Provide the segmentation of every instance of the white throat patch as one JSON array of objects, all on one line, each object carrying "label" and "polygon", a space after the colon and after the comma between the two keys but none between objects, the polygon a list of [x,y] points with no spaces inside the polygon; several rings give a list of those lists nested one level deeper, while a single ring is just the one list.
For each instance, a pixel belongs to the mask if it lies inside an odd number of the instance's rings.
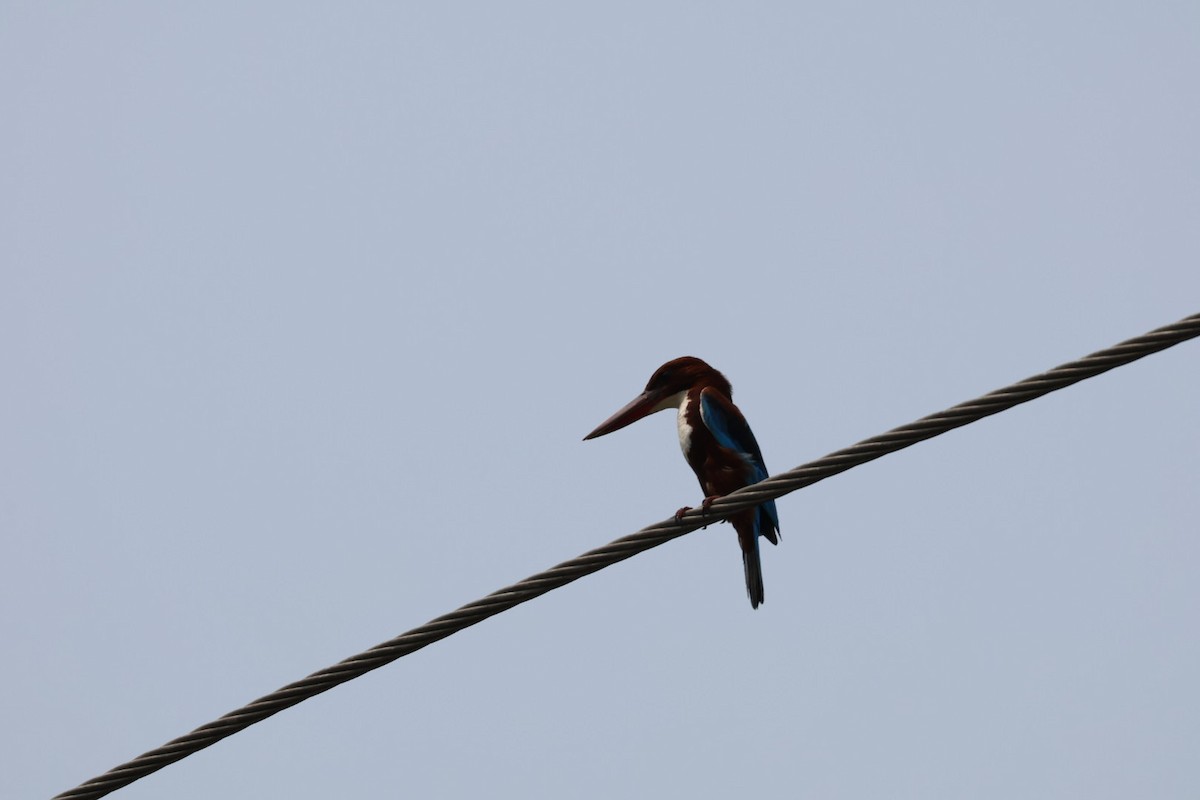
[{"label": "white throat patch", "polygon": [[681,449],[686,457],[690,447],[692,427],[686,420],[685,411],[688,392],[684,390],[664,398],[648,413],[655,413],[672,408],[677,408],[677,423]]},{"label": "white throat patch", "polygon": [[691,436],[694,428],[688,423],[686,415],[687,397],[687,392],[681,392],[671,397],[672,405],[677,405],[678,409],[677,414],[677,426],[680,446],[683,454],[686,460],[691,447]]}]

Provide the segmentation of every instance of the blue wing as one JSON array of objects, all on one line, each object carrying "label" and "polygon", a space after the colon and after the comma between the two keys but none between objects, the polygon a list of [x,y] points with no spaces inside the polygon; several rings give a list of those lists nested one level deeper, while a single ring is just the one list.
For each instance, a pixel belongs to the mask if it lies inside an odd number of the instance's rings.
[{"label": "blue wing", "polygon": [[[737,453],[745,461],[750,471],[751,483],[756,483],[768,477],[760,448],[747,422],[735,405],[719,391],[707,387],[700,393],[700,408],[702,420],[720,445]],[[774,543],[779,526],[779,519],[774,501],[768,501],[758,507],[758,532]]]}]

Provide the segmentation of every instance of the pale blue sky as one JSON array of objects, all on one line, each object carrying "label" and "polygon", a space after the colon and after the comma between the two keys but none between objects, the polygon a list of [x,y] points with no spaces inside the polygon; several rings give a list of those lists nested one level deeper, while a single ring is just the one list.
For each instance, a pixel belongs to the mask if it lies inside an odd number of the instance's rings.
[{"label": "pale blue sky", "polygon": [[[7,3],[0,6],[0,342],[0,636],[0,797],[42,797],[64,790],[301,676],[701,499],[665,414],[585,445],[579,439],[634,395],[663,360],[696,354],[726,373],[773,469],[777,471],[1200,310],[1200,6],[1190,3],[863,4],[313,4]],[[600,573],[293,709],[121,791],[120,798],[336,797],[1174,798],[1200,795],[1200,536],[1200,346],[1193,342],[780,500],[783,543],[764,552],[766,606],[749,610],[733,531],[715,526]]]}]

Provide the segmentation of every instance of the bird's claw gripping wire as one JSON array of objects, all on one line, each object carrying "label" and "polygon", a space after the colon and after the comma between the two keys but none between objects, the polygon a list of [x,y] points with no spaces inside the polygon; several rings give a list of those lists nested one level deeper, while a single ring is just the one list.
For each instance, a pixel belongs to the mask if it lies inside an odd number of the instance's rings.
[{"label": "bird's claw gripping wire", "polygon": [[[706,516],[710,508],[715,501],[721,495],[711,495],[704,498],[701,505],[701,511]],[[674,518],[677,523],[682,522],[682,517],[693,508],[689,506],[683,506],[675,512]],[[702,530],[707,528],[707,524],[702,526]]]}]

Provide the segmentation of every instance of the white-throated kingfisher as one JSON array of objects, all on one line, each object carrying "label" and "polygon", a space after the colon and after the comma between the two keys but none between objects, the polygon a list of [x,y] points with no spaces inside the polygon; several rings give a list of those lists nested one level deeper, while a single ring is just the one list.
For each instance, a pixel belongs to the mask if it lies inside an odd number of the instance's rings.
[{"label": "white-throated kingfisher", "polygon": [[[694,357],[681,357],[668,362],[655,371],[641,394],[586,436],[584,440],[606,435],[650,414],[676,407],[679,438],[684,457],[696,475],[705,494],[702,508],[707,509],[716,498],[765,479],[768,475],[759,446],[746,420],[731,400],[732,390],[728,379],[704,361]],[[774,500],[760,505],[734,513],[728,518],[737,532],[743,558],[747,590],[753,608],[757,608],[765,599],[758,537],[764,537],[774,545],[779,540],[779,520]],[[685,506],[676,513],[677,520],[689,509]]]}]

